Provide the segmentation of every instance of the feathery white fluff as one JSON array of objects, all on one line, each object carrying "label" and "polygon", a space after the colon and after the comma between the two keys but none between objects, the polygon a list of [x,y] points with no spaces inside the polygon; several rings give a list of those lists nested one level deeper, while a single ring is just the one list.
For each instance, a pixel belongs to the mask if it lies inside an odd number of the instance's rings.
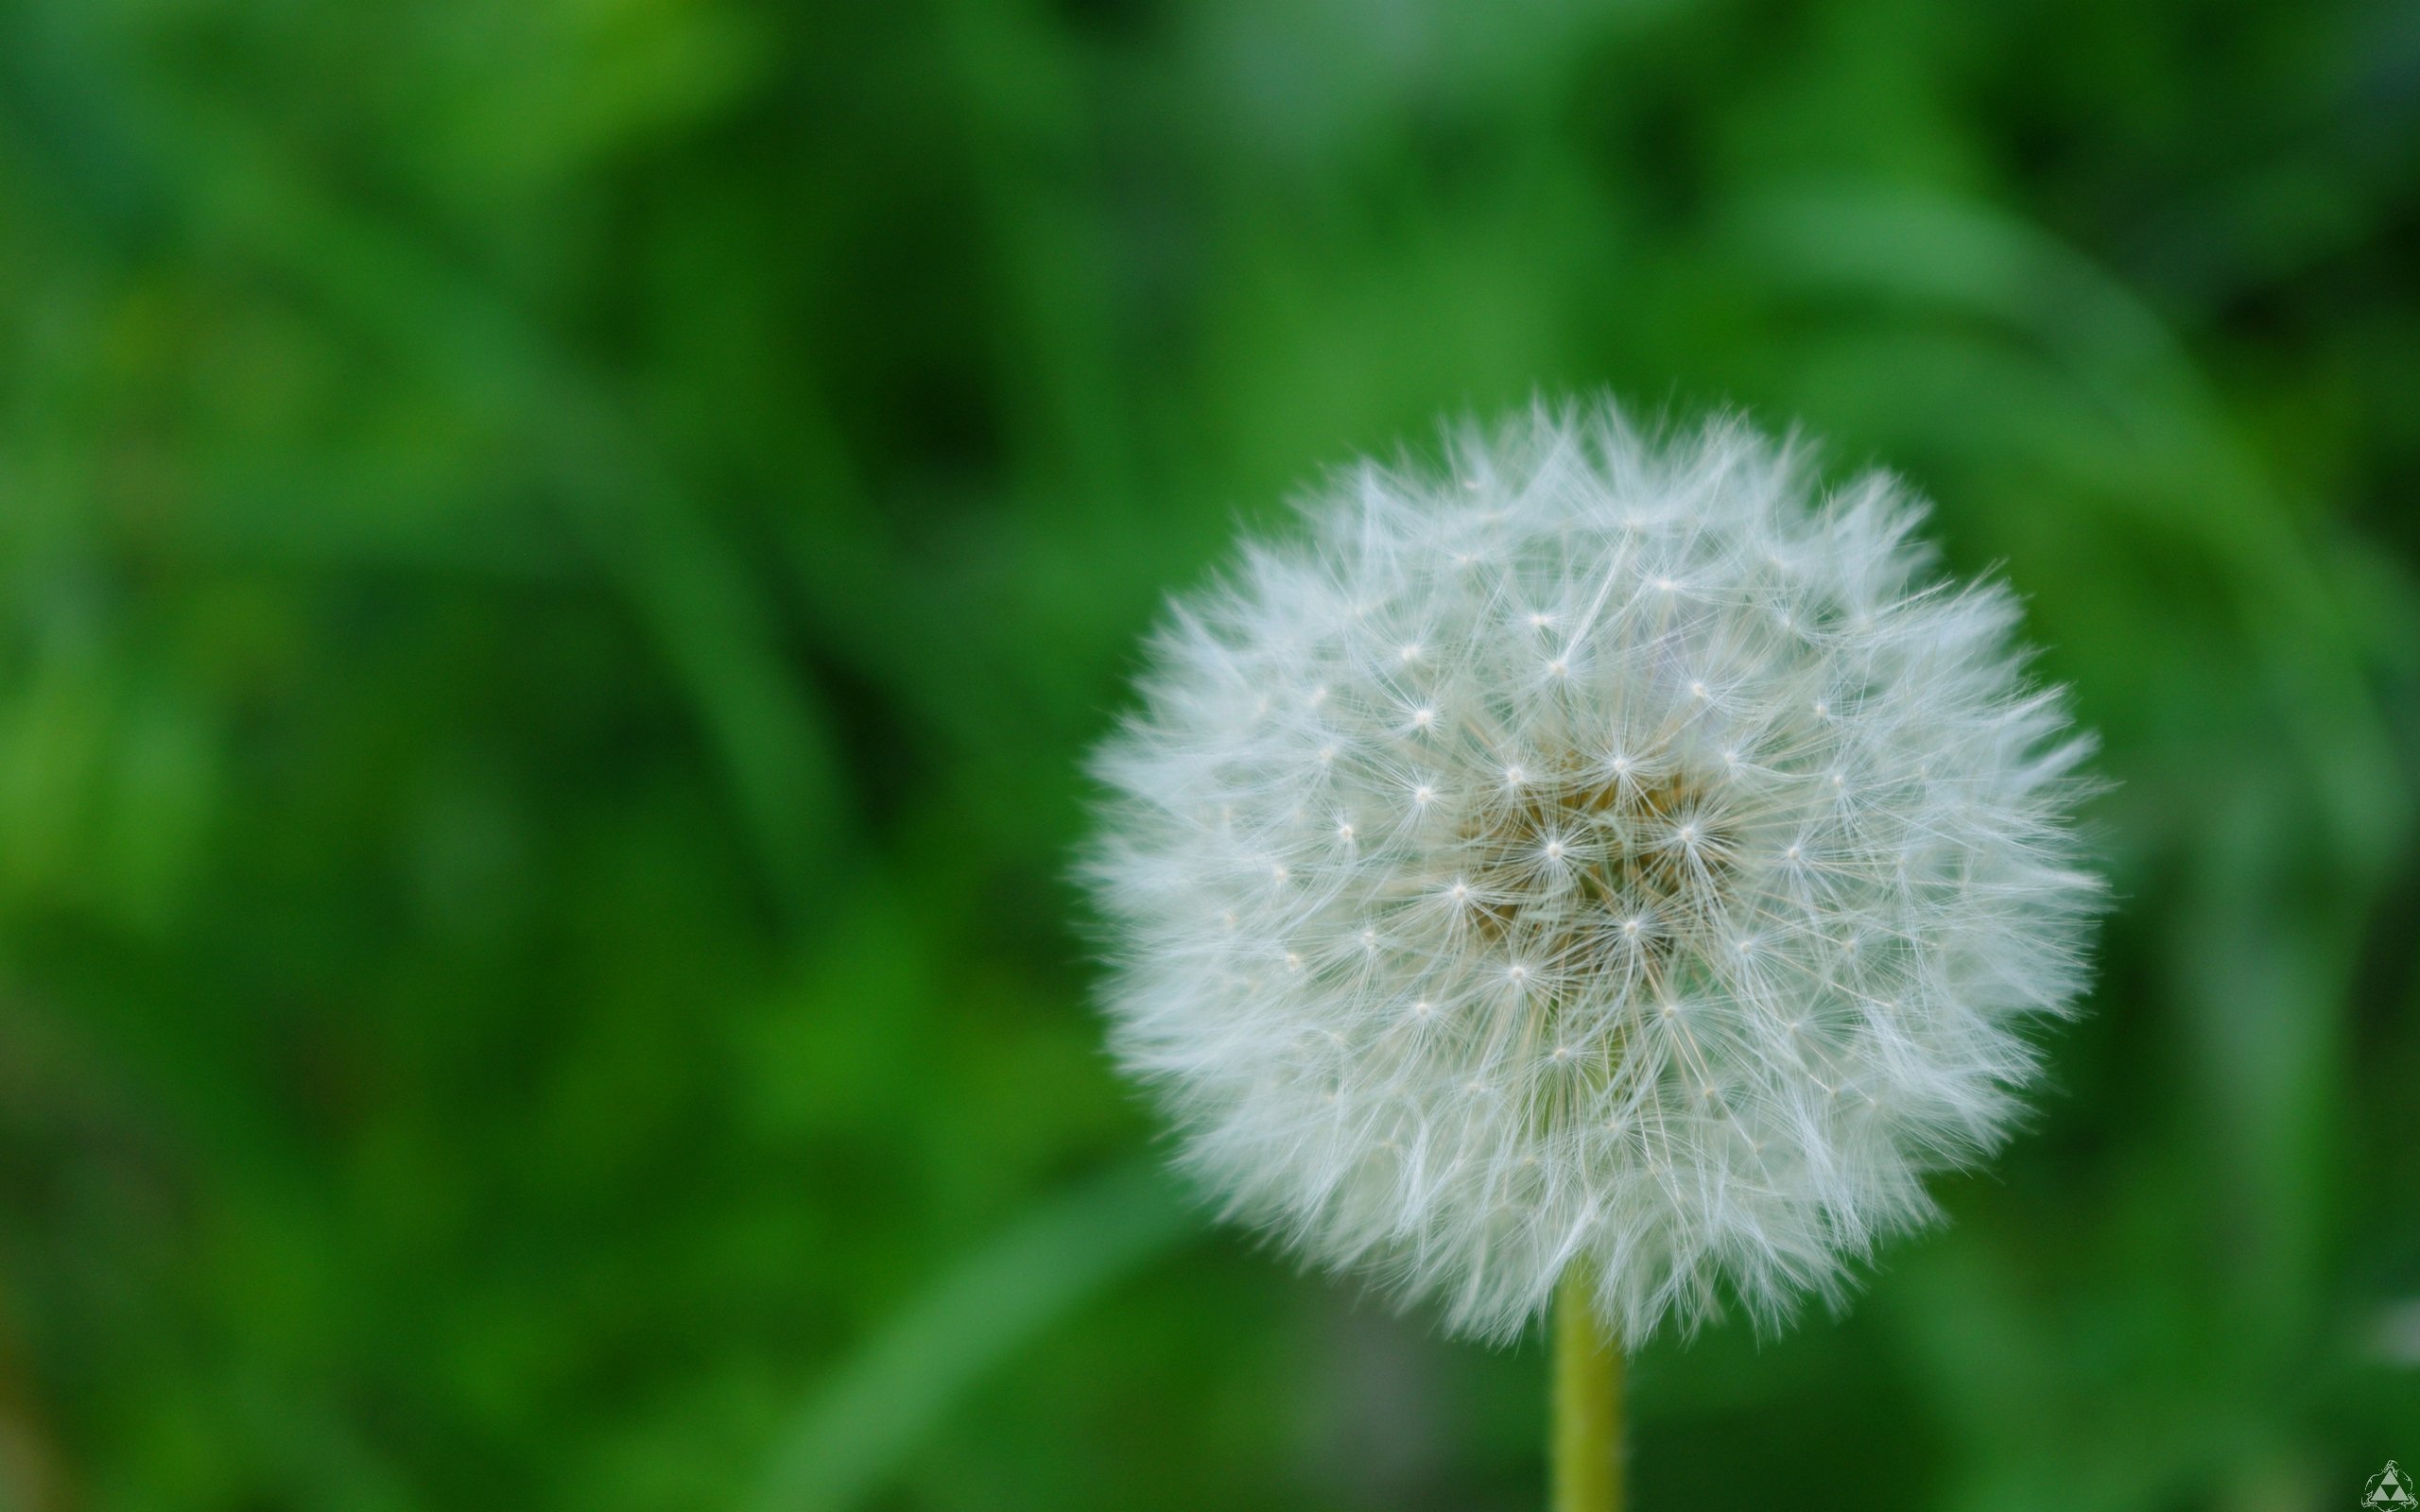
[{"label": "feathery white fluff", "polygon": [[1227,584],[1179,602],[1143,684],[1143,708],[1096,757],[1111,791],[1088,871],[1114,946],[1107,1006],[1121,1061],[1162,1092],[1196,1174],[1318,1263],[1369,1268],[1404,1295],[1435,1298],[1453,1329],[1504,1338],[1543,1307],[1566,1266],[1583,1266],[1602,1317],[1629,1340],[1719,1313],[1726,1296],[1771,1322],[1808,1291],[1836,1297],[1846,1261],[1931,1212],[1921,1176],[1991,1152],[2036,1065],[2025,1022],[2070,1007],[2098,884],[2080,869],[2069,823],[2083,752],[2056,694],[2030,684],[2010,641],[2018,608],[2003,588],[1945,585],[1912,533],[1921,508],[1880,474],[1817,501],[1801,458],[1731,421],[1655,445],[1599,404],[1454,434],[1443,472],[1358,466],[1306,501],[1308,541],[1251,545]]}]

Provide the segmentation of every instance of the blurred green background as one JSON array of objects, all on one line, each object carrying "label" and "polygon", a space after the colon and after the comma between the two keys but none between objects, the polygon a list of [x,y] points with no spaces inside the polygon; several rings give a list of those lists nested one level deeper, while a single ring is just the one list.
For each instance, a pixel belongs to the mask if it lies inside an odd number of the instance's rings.
[{"label": "blurred green background", "polygon": [[0,1506],[44,1509],[1515,1509],[1539,1504],[1543,1351],[1483,1351],[1209,1225],[1155,1172],[1156,1122],[1103,1063],[1066,854],[1084,819],[1079,756],[1112,720],[1154,613],[1324,464],[1431,438],[1433,417],[1602,385],[1652,413],[1731,404],[1824,435],[1835,471],[1886,461],[1932,494],[1952,562],[2004,571],[2107,750],[2094,822],[2119,896],[2089,1018],[2056,1037],[2039,1118],[1993,1171],[1940,1183],[1952,1226],[1888,1249],[1845,1318],[1655,1343],[1634,1368],[1637,1505],[2002,1509],[2349,1508],[2388,1456],[2420,1460],[2420,7],[2376,3],[1134,0],[779,7],[765,0],[0,0]]}]

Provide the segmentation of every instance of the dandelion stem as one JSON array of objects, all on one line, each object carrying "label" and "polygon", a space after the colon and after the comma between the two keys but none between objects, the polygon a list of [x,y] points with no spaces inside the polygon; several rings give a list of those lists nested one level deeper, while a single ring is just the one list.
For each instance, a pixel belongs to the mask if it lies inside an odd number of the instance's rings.
[{"label": "dandelion stem", "polygon": [[1606,1333],[1598,1319],[1589,1281],[1581,1266],[1567,1268],[1558,1287],[1554,1321],[1551,1480],[1551,1512],[1621,1512],[1624,1503],[1621,1450],[1623,1405],[1623,1363],[1618,1347]]}]

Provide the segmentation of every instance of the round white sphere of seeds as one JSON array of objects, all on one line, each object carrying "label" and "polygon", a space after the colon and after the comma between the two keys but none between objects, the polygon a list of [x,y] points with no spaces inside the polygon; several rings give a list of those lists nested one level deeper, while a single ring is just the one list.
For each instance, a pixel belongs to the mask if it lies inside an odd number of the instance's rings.
[{"label": "round white sphere of seeds", "polygon": [[1305,538],[1252,546],[1225,583],[1180,602],[1153,650],[1138,713],[1098,754],[1110,797],[1087,873],[1109,923],[1113,1041],[1125,1065],[1159,1089],[1191,1168],[1233,1208],[1326,1265],[1363,1267],[1476,1334],[1513,1333],[1577,1265],[1607,1323],[1634,1342],[1668,1319],[1693,1325],[1733,1297],[1770,1321],[1806,1292],[1836,1293],[1847,1261],[1930,1212],[1922,1175],[1989,1152],[2035,1065],[2024,1025],[2072,1005],[2098,884],[2080,868],[2069,821],[2084,744],[2010,644],[2017,606],[2003,588],[1945,584],[1912,534],[1920,510],[1880,475],[1819,499],[1801,460],[1735,423],[1652,444],[1601,404],[1456,435],[1435,472],[1358,467],[1306,500]]}]

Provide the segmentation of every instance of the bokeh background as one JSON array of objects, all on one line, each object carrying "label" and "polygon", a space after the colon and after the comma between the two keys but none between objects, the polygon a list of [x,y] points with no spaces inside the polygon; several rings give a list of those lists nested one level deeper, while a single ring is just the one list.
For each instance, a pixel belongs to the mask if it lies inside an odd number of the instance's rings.
[{"label": "bokeh background", "polygon": [[2352,1506],[2388,1456],[2420,1467],[2420,9],[2406,1],[1685,0],[932,0],[781,7],[767,0],[6,0],[0,22],[0,1506],[34,1509],[1520,1509],[1539,1504],[1543,1350],[1484,1351],[1211,1226],[1156,1170],[1157,1124],[1102,1060],[1067,852],[1084,824],[1080,754],[1111,723],[1158,608],[1325,465],[1433,439],[1433,418],[1604,386],[1652,416],[1732,405],[1823,435],[1835,473],[1883,461],[1929,492],[1953,563],[2003,570],[2106,749],[2094,821],[2118,899],[2089,1017],[2056,1037],[2040,1116],[1994,1170],[1940,1183],[1952,1224],[1884,1253],[1845,1317],[1655,1343],[1634,1367],[1639,1507],[2270,1510]]}]

